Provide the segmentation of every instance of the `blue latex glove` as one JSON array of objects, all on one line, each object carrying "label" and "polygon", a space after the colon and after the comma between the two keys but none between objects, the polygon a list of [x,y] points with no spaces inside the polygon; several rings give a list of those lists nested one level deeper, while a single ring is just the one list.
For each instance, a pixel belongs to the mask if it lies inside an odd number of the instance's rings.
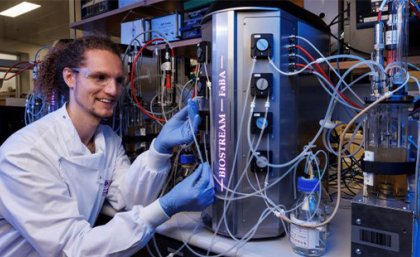
[{"label": "blue latex glove", "polygon": [[200,164],[198,168],[189,176],[179,183],[170,191],[159,199],[161,205],[163,209],[168,216],[172,216],[176,213],[184,211],[199,211],[203,210],[211,204],[213,203],[215,194],[214,183],[211,169],[208,163]]},{"label": "blue latex glove", "polygon": [[[172,117],[163,127],[161,131],[154,142],[154,146],[157,151],[161,153],[171,153],[173,147],[184,144],[190,144],[193,140],[193,133],[198,133],[198,127],[201,121],[201,119],[198,113],[198,104],[196,100],[189,100],[188,105]],[[192,132],[188,119],[191,119],[191,124],[193,128],[194,132]]]}]

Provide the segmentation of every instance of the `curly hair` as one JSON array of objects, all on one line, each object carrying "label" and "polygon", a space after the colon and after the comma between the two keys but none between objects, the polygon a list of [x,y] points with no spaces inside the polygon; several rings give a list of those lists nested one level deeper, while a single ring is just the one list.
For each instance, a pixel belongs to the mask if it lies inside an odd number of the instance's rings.
[{"label": "curly hair", "polygon": [[69,89],[63,78],[62,72],[65,67],[79,67],[85,59],[85,52],[88,50],[100,49],[101,50],[106,50],[116,54],[116,55],[120,56],[120,51],[119,46],[115,44],[108,38],[97,36],[85,36],[87,37],[78,38],[74,40],[61,40],[50,50],[45,59],[41,63],[38,76],[35,82],[35,90],[41,93],[49,101],[53,95],[58,96],[63,96],[67,102],[68,101]]}]

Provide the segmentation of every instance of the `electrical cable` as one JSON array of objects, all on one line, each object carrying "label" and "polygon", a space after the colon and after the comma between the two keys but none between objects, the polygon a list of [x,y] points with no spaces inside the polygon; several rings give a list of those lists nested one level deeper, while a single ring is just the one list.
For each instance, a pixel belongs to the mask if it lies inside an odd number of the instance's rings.
[{"label": "electrical cable", "polygon": [[383,0],[378,10],[378,15],[377,20],[379,23],[382,19],[382,12],[384,8],[386,3],[389,1],[387,0]]},{"label": "electrical cable", "polygon": [[[339,85],[340,85],[342,81],[344,84],[357,99],[362,103],[364,103],[364,101],[358,97],[358,95],[349,88],[347,84],[343,81],[343,77],[340,76],[340,75],[331,64],[331,63],[327,61],[327,64],[340,80],[339,84],[337,84],[337,87],[340,88]],[[325,58],[325,56],[320,52],[318,48],[317,48],[307,39],[303,37],[299,36],[293,36],[304,41],[309,45],[323,58]],[[380,65],[376,63],[371,63],[373,64],[380,67],[383,71],[383,67]],[[359,57],[355,58],[364,60],[361,62],[365,61],[365,60]],[[372,71],[374,71],[371,65],[370,67]],[[341,55],[336,55],[339,56]]]},{"label": "electrical cable", "polygon": [[[315,72],[314,70],[311,70],[311,73],[322,76],[322,80],[323,79],[326,80],[329,85],[331,89],[335,90],[335,88],[330,81],[331,80],[327,80],[325,76],[323,76],[320,74],[318,73],[313,73]],[[324,84],[319,78],[317,78],[321,85],[327,93],[331,95],[332,98],[333,96],[330,91]],[[347,106],[352,109],[354,108],[353,106],[349,106],[346,102],[342,101],[341,98],[336,98],[339,102],[346,106]],[[298,54],[295,56],[301,59],[306,63],[309,64],[310,62],[304,57]],[[296,66],[301,67],[306,67],[306,65],[298,63],[297,62]],[[350,88],[353,84],[353,83],[348,85]],[[345,88],[341,91],[343,92],[347,89]],[[358,110],[357,108],[356,110]]]},{"label": "electrical cable", "polygon": [[[132,70],[130,78],[130,83],[132,96],[135,101],[140,109],[147,116],[155,120],[160,122],[164,122],[166,120],[161,118],[160,118],[153,115],[146,111],[142,105],[137,98],[136,93],[136,89],[134,83],[134,72],[138,58],[142,53],[145,48],[149,45],[154,42],[160,41],[164,41],[164,39],[162,38],[155,38],[151,40],[150,40],[143,45],[135,57],[132,63]],[[174,53],[172,48],[171,47],[172,56],[174,56]]]},{"label": "electrical cable", "polygon": [[[314,71],[312,71],[313,74],[318,76],[318,78],[317,78],[319,82],[324,89],[330,96],[351,109],[355,109],[355,107],[349,105],[344,101],[340,99],[342,98],[335,97],[328,89],[320,79],[324,80],[329,85],[331,89],[336,90],[336,86],[335,88],[331,83],[330,85],[330,81],[326,80],[326,78],[320,74]],[[301,59],[305,61],[307,63],[309,63],[309,61],[305,58],[302,56],[297,54],[296,56]],[[350,87],[356,83],[356,80],[355,82],[348,85],[348,87]],[[345,88],[344,88],[343,92],[347,89]],[[356,110],[358,110],[357,108]]]},{"label": "electrical cable", "polygon": [[[359,109],[363,108],[362,107],[343,94],[340,90],[339,93],[339,95],[344,99],[351,105]],[[300,45],[296,45],[296,48],[303,52],[311,61],[315,61],[311,54],[302,47]],[[331,80],[317,62],[316,64],[315,62],[315,66],[322,75],[323,76],[332,84],[333,84]],[[339,78],[341,76],[335,71],[334,67],[331,66],[329,62],[327,62]],[[347,88],[357,97],[357,93],[356,95],[348,86]],[[360,102],[364,102],[359,98],[358,98]],[[336,86],[339,91],[339,88],[337,84]]]},{"label": "electrical cable", "polygon": [[[340,95],[337,94],[337,87],[335,87],[319,73],[314,71],[313,74],[317,76],[317,79],[318,81],[326,92],[331,96],[331,98],[341,103],[342,105],[347,107],[352,110],[357,111],[361,110],[349,104],[343,99],[342,99]],[[326,87],[324,83],[328,84],[334,91],[335,92],[332,92]]]},{"label": "electrical cable", "polygon": [[363,51],[353,47],[346,43],[341,41],[341,39],[335,35],[333,33],[329,32],[330,36],[331,36],[335,39],[339,41],[340,41],[341,45],[342,44],[349,49],[357,53],[369,56],[371,55],[370,53],[366,52]]},{"label": "electrical cable", "polygon": [[[3,77],[3,81],[7,81],[19,75],[25,71],[34,67],[37,63],[38,62],[36,62],[21,61],[14,64],[8,68]],[[7,76],[8,74],[12,72],[13,69],[18,69],[18,71],[14,72],[14,74],[8,77]],[[27,64],[26,65],[22,67],[18,67],[23,64]]]},{"label": "electrical cable", "polygon": [[[247,236],[254,234],[261,223],[261,219],[265,219],[269,214],[273,212],[279,216],[287,234],[287,229],[284,221],[288,221],[283,216],[290,211],[284,206],[275,204],[267,195],[267,190],[277,182],[284,178],[277,179],[271,185],[268,181],[267,175],[263,186],[258,177],[258,174],[255,174],[255,178],[258,188],[254,188],[247,172],[249,163],[252,158],[258,158],[254,151],[258,148],[259,142],[261,138],[258,139],[256,145],[254,145],[255,137],[250,138],[249,125],[247,131],[249,148],[251,153],[248,157],[244,170],[236,185],[231,189],[230,185],[232,180],[232,176],[230,176],[226,188],[215,176],[215,181],[226,190],[223,198],[219,194],[216,198],[224,200],[224,206],[222,218],[216,228],[214,237],[219,230],[223,220],[228,234],[236,241],[234,246],[223,253],[229,252],[236,247],[239,247],[253,236]],[[227,219],[227,213],[231,202],[251,196],[257,196],[263,199],[267,207],[261,214],[258,221],[245,235],[241,240],[232,235],[226,223]],[[339,149],[337,153],[339,162],[338,163],[336,179],[337,181],[337,201],[334,210],[330,216],[320,224],[316,226],[302,226],[309,227],[315,227],[327,224],[335,215],[339,204],[341,193],[345,196],[346,192],[341,192],[341,184],[351,193],[355,193],[351,184],[356,176],[351,173],[351,168],[341,169],[341,159],[349,168],[358,165],[354,158],[347,160],[342,158],[353,157],[355,153],[348,154],[348,147],[353,144],[355,135],[362,123],[360,121],[352,135],[349,143],[344,144],[343,140],[345,132],[341,135],[339,143]],[[295,162],[290,163],[291,166],[286,173],[287,174],[293,170],[296,171],[297,166],[302,160],[306,159],[305,170],[310,170],[315,166],[320,179],[325,173],[328,163],[328,156],[324,151],[320,152],[312,153],[311,149],[314,145],[314,141],[323,133],[322,139],[328,135],[328,139],[332,136],[333,129],[328,130],[328,134],[325,128],[325,119],[313,140],[308,144],[299,155],[294,158]],[[327,90],[331,95],[331,101],[326,113],[326,117],[332,117],[328,115],[334,110],[335,102],[341,100],[338,94],[339,85],[343,82],[346,86],[340,93],[347,89],[351,91],[350,87],[356,83],[354,81],[347,86],[343,79],[350,73],[346,73],[341,76],[340,74],[336,75],[341,79],[334,88],[328,78],[321,68],[320,73],[313,71],[322,85],[322,80],[330,86],[334,91]],[[362,110],[355,116],[351,122],[353,123],[375,105],[392,95],[395,91],[387,93]],[[237,191],[241,181],[244,177],[245,174],[254,192],[250,193],[242,193]],[[239,137],[236,143],[232,171],[235,168],[240,137]],[[321,172],[320,160],[317,154],[323,154],[326,159],[324,168]],[[200,157],[200,161],[203,162],[197,139],[194,134],[194,140],[195,146]],[[316,67],[320,62],[325,61],[330,65],[326,57],[311,61]],[[240,130],[241,131],[245,116],[245,108],[246,104],[244,104],[244,108],[241,115]],[[182,247],[187,247],[192,251],[188,245],[188,243],[194,234],[194,230],[187,242],[185,240]],[[370,63],[364,60],[356,65],[362,65],[367,64],[371,67],[376,64]],[[305,67],[297,72],[300,73],[312,66],[300,64],[298,66]],[[210,246],[207,253],[209,253],[215,243],[212,238]],[[205,65],[203,65],[206,74],[207,82],[209,84],[209,79]],[[331,144],[330,139],[326,147],[333,150]],[[401,87],[406,85],[410,77],[407,72],[407,80]],[[249,94],[247,90],[245,103],[247,103]],[[214,105],[210,99],[210,112]],[[267,169],[273,167],[268,160]],[[190,128],[192,131],[192,124],[190,119],[189,122]],[[273,67],[277,68],[271,60],[269,60]],[[361,76],[364,77],[370,75],[370,72]],[[350,123],[346,126],[345,131],[349,129]],[[210,147],[213,147],[214,142],[210,142]],[[256,62],[253,61],[252,71]],[[358,145],[361,150],[363,143]],[[250,110],[249,117],[250,117],[253,109]],[[203,256],[200,253],[196,256]],[[292,73],[287,72],[288,76]],[[249,118],[247,124],[250,124]],[[209,85],[207,85],[210,90],[211,88]],[[356,67],[352,66],[352,70]],[[270,142],[267,139],[267,144]],[[320,186],[320,191],[323,189]],[[208,160],[207,153],[206,160]],[[321,179],[317,182],[320,183]],[[222,256],[219,254],[216,256]],[[419,84],[417,79],[417,84]]]},{"label": "electrical cable", "polygon": [[335,24],[336,20],[342,15],[348,11],[348,8],[342,11],[336,16],[334,17],[328,25],[328,27],[330,27]]}]

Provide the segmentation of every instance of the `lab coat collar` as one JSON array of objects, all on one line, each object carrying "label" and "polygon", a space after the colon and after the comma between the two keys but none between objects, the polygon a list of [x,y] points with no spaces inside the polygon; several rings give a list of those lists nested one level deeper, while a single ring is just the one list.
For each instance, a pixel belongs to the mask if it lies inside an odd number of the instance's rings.
[{"label": "lab coat collar", "polygon": [[64,146],[67,150],[67,156],[61,156],[68,161],[78,165],[90,168],[96,169],[102,165],[101,163],[103,160],[106,148],[105,145],[106,144],[102,126],[98,126],[97,130],[94,135],[95,145],[95,153],[91,153],[87,147],[83,144],[78,133],[73,124],[69,116],[66,107],[65,103],[57,112],[57,117],[62,121],[56,123],[59,124],[58,132],[63,140]]}]

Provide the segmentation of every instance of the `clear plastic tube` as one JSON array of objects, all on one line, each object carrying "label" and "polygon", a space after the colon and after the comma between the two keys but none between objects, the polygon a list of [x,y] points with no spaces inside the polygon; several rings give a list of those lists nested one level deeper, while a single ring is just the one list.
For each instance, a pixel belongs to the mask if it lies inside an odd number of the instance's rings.
[{"label": "clear plastic tube", "polygon": [[[232,238],[237,241],[232,247],[223,253],[218,254],[214,256],[220,256],[232,250],[233,249],[238,248],[249,240],[256,231],[258,227],[265,218],[271,213],[276,210],[277,212],[281,211],[284,213],[290,212],[292,210],[285,210],[281,206],[283,205],[276,205],[267,197],[266,190],[282,179],[282,176],[273,183],[269,185],[267,181],[265,182],[264,187],[261,187],[260,183],[258,183],[258,189],[254,192],[250,194],[241,193],[236,191],[239,185],[239,183],[235,185],[234,190],[226,190],[225,196],[228,196],[230,194],[231,197],[225,197],[226,203],[226,207],[228,207],[230,202],[240,199],[248,197],[257,195],[261,197],[265,200],[267,205],[267,209],[262,212],[260,218],[253,228],[248,231],[242,239],[238,239],[234,237]],[[309,162],[314,162],[315,166],[316,164],[318,174],[325,172],[325,168],[321,172],[319,165],[318,160],[315,156],[306,157],[309,158]],[[292,165],[288,170],[285,175],[287,175],[291,171],[296,168],[300,161],[306,158],[302,156],[304,158],[297,158],[295,162],[290,164]],[[332,103],[337,93],[334,91],[327,113],[331,112],[333,110]],[[302,153],[308,154],[312,154],[306,148]],[[226,218],[226,212],[227,208],[225,208],[225,212],[222,214],[224,221]],[[184,241],[185,246],[191,250],[187,242]],[[251,149],[255,148],[251,140]],[[215,242],[213,239],[209,251]],[[241,195],[240,197],[232,197],[236,195],[234,194]],[[198,256],[205,256],[198,253],[195,254]],[[241,120],[243,123],[244,117],[243,115]],[[239,181],[242,181],[243,177],[242,175]],[[245,109],[242,114],[245,115]],[[235,154],[236,158],[237,151],[236,149]],[[353,84],[349,84],[350,87]]]},{"label": "clear plastic tube", "polygon": [[384,11],[383,10],[385,6],[388,1],[389,0],[383,0],[379,8],[380,11]]},{"label": "clear plastic tube", "polygon": [[[305,38],[300,36],[297,36],[295,37],[304,41],[308,44],[323,58],[325,58],[325,57],[319,50],[319,49],[314,46],[309,40]],[[364,101],[360,98],[358,96],[350,87],[349,88],[347,84],[344,80],[343,82],[344,84],[355,97],[362,103],[364,103]],[[341,78],[339,73],[336,70],[328,60],[327,62],[326,62],[331,69],[336,75],[337,77]],[[338,84],[337,83],[337,88],[340,88]],[[341,79],[339,80],[342,81]]]},{"label": "clear plastic tube", "polygon": [[417,71],[420,71],[420,68],[413,64],[409,63],[408,62],[408,66]]},{"label": "clear plastic tube", "polygon": [[[245,172],[242,172],[242,175],[239,179],[238,183],[234,186],[232,190],[230,188],[231,181],[229,178],[228,187],[226,187],[225,197],[217,197],[220,199],[226,200],[224,211],[221,222],[226,220],[227,209],[232,201],[254,196],[261,197],[266,202],[267,208],[262,212],[258,221],[245,235],[242,239],[238,239],[233,236],[232,239],[236,241],[233,246],[225,251],[213,256],[222,256],[236,248],[238,249],[249,240],[253,237],[261,223],[270,213],[277,212],[288,213],[294,209],[287,210],[280,204],[276,204],[267,196],[266,191],[296,168],[298,164],[306,158],[309,163],[313,162],[317,169],[318,174],[325,174],[326,167],[322,171],[317,157],[318,152],[314,154],[309,151],[310,147],[303,149],[301,158],[294,158],[295,162],[291,162],[288,171],[281,177],[272,183],[268,185],[267,177],[263,187],[261,185],[258,179],[256,178],[258,182],[258,188],[254,188],[256,192],[250,193],[242,193],[237,191],[240,183],[245,176]],[[198,256],[210,256],[208,255],[203,255],[196,252],[188,245],[188,241],[192,238],[192,234],[184,243],[183,247],[185,246]],[[327,113],[331,113],[334,108],[332,103],[337,96],[337,91],[332,93],[332,98]],[[249,138],[248,139],[251,151],[257,148]],[[243,124],[245,117],[245,105],[241,117],[241,124]],[[212,239],[209,249],[210,251],[216,241]],[[236,161],[238,145],[236,147],[234,162]],[[324,129],[321,127],[317,134],[321,133]],[[329,218],[329,221],[335,215],[335,211]],[[407,76],[405,82],[407,83],[409,76]],[[345,76],[341,76],[341,80],[343,80]],[[350,87],[355,83],[347,85]],[[360,113],[359,117],[364,114]],[[343,91],[347,89],[344,87]],[[250,159],[248,157],[247,163]],[[234,196],[239,195],[238,198]],[[217,236],[215,232],[214,237]],[[387,94],[388,97],[391,94]],[[377,101],[384,100],[381,99]],[[219,226],[216,231],[218,231]],[[321,154],[325,154],[325,152]]]},{"label": "clear plastic tube", "polygon": [[[409,79],[408,72],[407,77],[404,83],[393,91],[388,92],[375,101],[364,109],[359,113],[348,123],[343,132],[345,134],[355,121],[365,114],[371,109],[378,104],[388,98],[401,89],[405,86]],[[319,224],[315,225],[303,224],[298,224],[306,227],[317,227],[325,225],[329,223],[337,213],[339,205],[341,198],[341,191],[340,186],[338,186],[337,195],[337,200],[333,211],[331,215],[323,222]],[[339,160],[337,170],[337,181],[341,181],[341,162]],[[341,154],[344,137],[341,137],[339,144],[338,159],[341,160]],[[279,217],[290,223],[294,223],[289,219],[283,215]]]},{"label": "clear plastic tube", "polygon": [[[312,140],[304,147],[303,151],[294,158],[291,160],[285,163],[279,164],[275,164],[268,162],[267,165],[272,168],[280,168],[287,167],[294,163],[306,155],[314,145],[315,141],[318,139],[321,134],[326,122],[325,118],[322,123],[320,128]],[[252,121],[248,120],[247,130],[247,134],[248,144],[251,151],[254,157],[258,158],[258,154],[256,153],[256,149],[253,148],[251,143],[250,134],[250,130],[251,122]],[[333,106],[334,98],[332,98],[327,109],[325,117],[328,117],[332,111],[333,110]],[[334,92],[337,93],[337,91]]]},{"label": "clear plastic tube", "polygon": [[[327,133],[325,130],[325,133],[323,137],[323,143],[325,147],[326,147],[328,151],[336,156],[338,156],[338,152],[337,152],[333,149],[332,148],[330,141],[331,133],[333,129],[330,129]],[[364,144],[364,138],[363,140],[359,145],[356,150],[355,150],[348,155],[344,154],[345,151],[349,151],[349,147],[344,148],[342,153],[341,153],[344,158],[348,158],[352,157],[358,153],[362,148]],[[353,144],[354,139],[359,128],[363,125],[363,121],[361,121],[355,128],[351,138],[347,143],[349,146]],[[342,123],[338,123],[334,128],[334,129],[339,126],[344,124]]]},{"label": "clear plastic tube", "polygon": [[[329,84],[331,88],[332,88],[336,91],[337,91],[336,87],[335,87],[323,76],[317,72],[313,71],[315,72],[312,73],[318,76],[318,80],[325,91],[333,97],[333,96],[329,89],[326,87],[325,86],[321,80],[325,81],[325,83]],[[335,96],[337,100],[338,101],[349,108],[358,110],[358,109],[348,104],[341,96],[337,94],[337,96]],[[305,63],[309,64],[309,61],[305,58],[302,56],[297,54],[296,56],[301,59],[305,61]],[[342,92],[354,85],[355,81],[351,83],[348,86],[342,90]],[[366,74],[362,76],[364,77]],[[358,81],[359,79],[355,80]]]},{"label": "clear plastic tube", "polygon": [[[228,200],[238,200],[246,198],[253,196],[256,196],[262,192],[263,191],[258,191],[251,193],[244,193],[236,191],[237,188],[232,189],[227,189],[227,191],[233,195],[241,195],[237,197],[221,197],[216,195],[217,199]],[[300,162],[304,160],[305,158],[306,157],[301,157],[303,158],[298,159],[282,176],[278,178],[266,187],[262,189],[267,190],[274,186],[278,183],[300,164]],[[242,181],[244,174],[243,172],[241,176],[238,180],[238,181]]]},{"label": "clear plastic tube", "polygon": [[[319,73],[317,72],[313,72],[314,75],[316,75],[319,82],[325,91],[330,95],[332,99],[334,99],[350,109],[357,111],[359,110],[359,109],[349,104],[338,94],[337,87],[333,87],[333,85],[323,76]],[[324,83],[328,84],[329,86],[334,88],[334,92],[333,93],[326,87]]]},{"label": "clear plastic tube", "polygon": [[[215,234],[216,234],[222,224],[223,221],[226,220],[225,215],[226,217],[227,210],[231,200],[230,201],[228,195],[230,191],[231,190],[225,190],[224,197],[228,199],[227,205],[226,206],[226,201],[222,204],[224,204],[223,214],[222,212],[222,218],[218,223],[215,230]],[[248,82],[247,86],[248,85],[246,93],[245,103],[248,101],[249,93],[251,86],[251,82],[252,74],[254,70],[256,62],[256,59],[252,59],[252,64]],[[234,154],[234,158],[232,163],[232,167],[229,174],[233,174],[235,167],[237,157],[240,143],[239,144],[240,137],[236,143],[236,145]],[[241,115],[240,124],[242,124],[244,120],[246,111],[246,105],[244,105]],[[230,188],[230,184],[233,182],[232,176],[229,176],[227,186],[223,185],[223,188],[227,189]],[[240,182],[243,177],[244,173],[243,172],[241,178],[238,182],[233,191],[234,192],[235,192]],[[239,126],[239,136],[242,132],[242,126]],[[216,178],[215,179],[215,180],[218,184],[222,186],[221,182]],[[221,197],[216,194],[217,198]],[[213,105],[212,101],[210,104]],[[215,174],[214,177],[216,177]]]},{"label": "clear plastic tube", "polygon": [[410,80],[411,79],[415,81],[419,92],[420,92],[420,85],[419,81],[416,77],[412,76],[410,76]]},{"label": "clear plastic tube", "polygon": [[[343,84],[344,78],[348,75],[355,69],[360,66],[365,65],[369,65],[370,68],[373,64],[377,70],[376,72],[383,74],[386,74],[386,72],[384,68],[380,65],[374,61],[370,60],[366,60],[357,63],[351,66],[340,78],[339,82],[337,83],[337,87],[339,88],[341,84],[342,82]],[[371,71],[375,73],[375,70]]]},{"label": "clear plastic tube", "polygon": [[[341,103],[351,109],[359,110],[358,109],[348,104],[340,95],[336,94],[336,96],[333,95],[330,91],[324,84],[322,81],[323,81],[331,86],[330,87],[335,89],[335,91],[337,91],[336,87],[335,87],[323,76],[317,72],[313,72],[313,74],[317,75],[318,78],[317,78],[321,85],[327,93]],[[370,75],[370,73],[366,73],[350,83],[347,87],[342,90],[342,92],[343,92],[349,88],[350,88],[360,80],[369,75]],[[300,55],[295,55],[299,58],[300,58],[306,62],[304,63],[309,63],[307,59]],[[349,55],[336,55],[340,58]],[[359,58],[363,60],[365,59]]]}]

